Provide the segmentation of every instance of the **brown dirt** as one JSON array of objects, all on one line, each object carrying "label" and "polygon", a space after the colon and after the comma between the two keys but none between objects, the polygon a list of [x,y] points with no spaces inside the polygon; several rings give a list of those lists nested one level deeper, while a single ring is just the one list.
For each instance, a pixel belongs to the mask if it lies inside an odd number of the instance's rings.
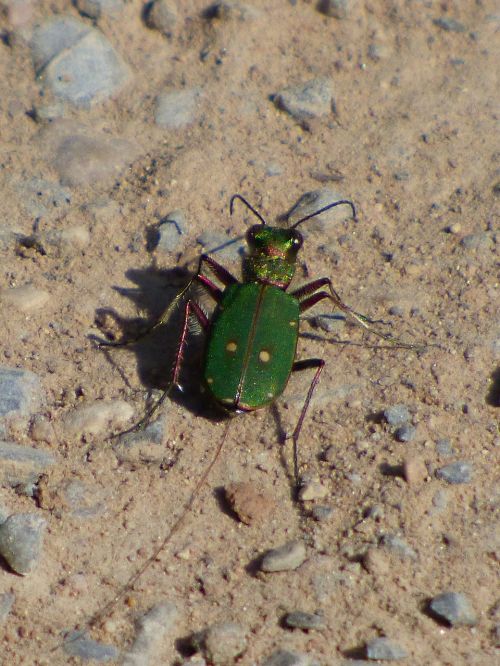
[{"label": "brown dirt", "polygon": [[[79,664],[60,650],[50,654],[62,631],[82,623],[104,605],[149,555],[175,519],[220,440],[224,425],[199,412],[198,399],[168,401],[164,408],[164,460],[120,463],[106,436],[68,437],[63,420],[82,404],[124,400],[134,407],[136,418],[144,414],[146,391],[166,381],[170,360],[162,356],[162,344],[171,349],[178,334],[172,329],[134,351],[98,352],[88,336],[102,334],[95,317],[105,308],[124,318],[155,319],[181,281],[168,272],[200,254],[196,239],[204,230],[224,232],[230,238],[243,233],[248,216],[240,207],[230,219],[227,208],[230,195],[239,191],[271,220],[288,209],[305,192],[329,185],[354,201],[360,221],[345,219],[308,234],[298,268],[299,281],[328,274],[345,302],[359,311],[387,321],[391,305],[402,308],[391,329],[404,339],[432,343],[426,353],[338,344],[306,338],[300,341],[299,358],[321,355],[328,362],[303,429],[300,452],[302,470],[322,481],[333,515],[318,523],[290,498],[290,445],[279,445],[280,427],[289,431],[298,415],[308,377],[294,377],[278,407],[234,419],[219,461],[182,529],[92,637],[123,648],[134,635],[134,617],[166,598],[179,606],[180,620],[152,664],[181,662],[178,640],[215,622],[234,621],[247,629],[248,647],[239,664],[259,664],[277,648],[309,653],[325,666],[338,663],[376,636],[387,635],[409,650],[408,664],[431,665],[495,664],[495,606],[498,596],[499,329],[498,252],[498,42],[494,3],[353,3],[345,20],[324,17],[311,2],[256,2],[257,14],[244,21],[200,19],[205,1],[180,2],[177,30],[169,41],[140,22],[140,3],[130,3],[117,19],[105,19],[98,25],[138,75],[122,95],[89,111],[67,111],[68,118],[139,143],[142,154],[115,184],[72,187],[71,205],[40,220],[45,231],[79,225],[91,232],[87,244],[60,251],[18,253],[9,243],[1,250],[2,288],[30,284],[51,295],[43,307],[25,312],[8,303],[2,306],[2,363],[34,371],[42,378],[46,415],[55,433],[35,445],[58,453],[59,461],[42,481],[38,503],[2,487],[0,499],[10,512],[38,511],[49,520],[42,559],[33,575],[22,578],[0,570],[0,591],[14,591],[17,600],[2,629],[3,664]],[[0,79],[2,162],[1,218],[12,228],[29,235],[34,221],[11,185],[34,176],[58,180],[47,160],[40,127],[27,113],[40,99],[28,48],[20,36],[0,43]],[[333,79],[336,114],[314,120],[306,130],[274,106],[268,97],[281,88],[321,76]],[[202,119],[176,134],[154,126],[153,98],[166,84],[179,87],[184,83],[204,88]],[[467,593],[479,617],[476,628],[446,628],[422,611],[428,598],[449,589]],[[220,488],[241,480],[273,498],[274,509],[255,524],[243,525],[221,502]],[[307,542],[308,560],[296,571],[257,575],[251,565],[259,554],[296,537]],[[148,232],[161,216],[177,208],[185,213],[189,230],[178,253],[162,254],[148,250]],[[418,430],[411,443],[398,443],[377,414],[395,402],[409,405]],[[323,611],[327,629],[315,632],[283,629],[279,621],[288,610]],[[471,483],[453,486],[434,478],[433,469],[453,460],[469,460],[475,469]],[[417,559],[399,559],[377,547],[381,535],[398,534],[417,552]],[[411,483],[383,469],[400,466],[409,455],[425,462],[430,474]],[[87,518],[72,513],[65,490],[74,481],[82,482],[91,511]],[[63,1],[37,5],[34,18],[41,21],[57,11],[78,14]],[[431,22],[442,15],[454,16],[468,28],[462,33],[443,31]],[[339,329],[342,340],[378,343],[351,326]],[[455,453],[445,460],[436,453],[435,441],[448,437]],[[31,443],[28,424],[9,425],[16,441]],[[483,234],[474,248],[460,242],[469,234]],[[381,46],[378,61],[367,56],[372,42]],[[280,176],[265,175],[270,162],[281,167]],[[196,379],[196,364],[187,367],[188,383]],[[326,182],[332,173],[343,176],[340,182]],[[303,332],[319,333],[304,321]]]}]

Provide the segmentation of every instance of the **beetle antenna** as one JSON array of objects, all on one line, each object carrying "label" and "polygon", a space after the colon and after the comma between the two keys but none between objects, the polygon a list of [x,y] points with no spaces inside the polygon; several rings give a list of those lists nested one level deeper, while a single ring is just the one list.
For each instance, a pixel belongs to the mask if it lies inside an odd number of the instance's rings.
[{"label": "beetle antenna", "polygon": [[302,218],[291,226],[292,229],[296,228],[297,226],[306,221],[330,209],[339,205],[350,205],[352,212],[352,218],[357,221],[356,212],[354,205],[351,201],[347,200],[339,200],[324,207],[313,213],[306,216]]},{"label": "beetle antenna", "polygon": [[232,215],[234,206],[234,201],[239,200],[260,220],[263,225],[267,225],[266,221],[263,217],[244,197],[239,194],[236,194],[231,197],[230,202],[230,215]]}]

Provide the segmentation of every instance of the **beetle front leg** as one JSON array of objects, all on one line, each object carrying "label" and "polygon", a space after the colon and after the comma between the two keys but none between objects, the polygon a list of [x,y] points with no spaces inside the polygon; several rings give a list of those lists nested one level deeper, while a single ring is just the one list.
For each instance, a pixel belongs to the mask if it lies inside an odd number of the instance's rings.
[{"label": "beetle front leg", "polygon": [[294,473],[297,492],[299,487],[298,447],[298,441],[299,437],[309,404],[318,381],[325,364],[324,359],[313,358],[294,362],[292,368],[292,372],[315,368],[316,372],[312,380],[305,400],[296,426],[292,434],[293,446]]}]

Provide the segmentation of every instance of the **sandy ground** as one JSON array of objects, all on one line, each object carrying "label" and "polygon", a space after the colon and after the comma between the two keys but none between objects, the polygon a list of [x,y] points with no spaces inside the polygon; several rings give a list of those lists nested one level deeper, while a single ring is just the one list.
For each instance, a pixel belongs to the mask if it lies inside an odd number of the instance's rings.
[{"label": "sandy ground", "polygon": [[[34,512],[48,520],[43,549],[34,572],[19,577],[5,565],[0,571],[0,592],[12,592],[16,599],[2,626],[2,664],[76,664],[82,661],[58,646],[63,632],[82,625],[111,599],[169,530],[211,458],[225,428],[197,391],[200,344],[188,347],[184,396],[175,393],[162,409],[156,436],[126,450],[108,437],[143,416],[150,391],[166,385],[180,328],[174,321],[134,348],[107,353],[97,350],[91,336],[132,335],[140,323],[155,321],[196,265],[204,231],[229,239],[243,234],[253,220],[242,205],[229,217],[228,197],[239,191],[272,222],[307,192],[326,187],[356,203],[358,221],[350,219],[348,209],[304,230],[306,240],[297,267],[297,283],[328,275],[346,303],[362,313],[391,322],[389,330],[406,341],[428,344],[425,354],[406,349],[374,349],[380,340],[342,323],[329,333],[304,320],[297,358],[323,357],[327,364],[303,427],[300,449],[301,473],[321,483],[320,499],[298,503],[291,496],[291,447],[281,436],[294,427],[309,381],[306,373],[294,376],[276,407],[233,419],[221,456],[184,525],[141,578],[90,633],[93,640],[127,651],[136,634],[135,620],[157,604],[172,601],[179,612],[175,624],[134,663],[175,664],[190,658],[189,637],[215,623],[236,622],[247,638],[240,664],[261,664],[279,649],[302,654],[303,662],[332,666],[364,655],[364,644],[385,635],[408,651],[404,663],[433,666],[499,663],[499,536],[498,513],[500,314],[498,291],[499,170],[498,119],[498,15],[493,2],[352,2],[342,20],[319,13],[314,2],[257,2],[214,19],[201,16],[208,3],[194,0],[178,3],[177,20],[169,38],[145,26],[137,1],[96,23],[130,68],[133,77],[120,93],[85,110],[67,104],[56,121],[33,111],[55,101],[34,74],[29,43],[32,28],[59,12],[93,25],[66,1],[22,6],[21,19],[6,2],[0,47],[1,225],[2,365],[34,372],[41,379],[41,405],[30,415],[7,420],[5,439],[51,452],[57,460],[40,479],[32,498],[7,486],[0,488],[2,513]],[[102,136],[129,141],[132,158],[118,174],[69,184],[53,156],[52,139],[60,124],[84,125]],[[322,77],[332,81],[333,109],[302,124],[274,105],[270,97],[282,89]],[[174,131],[154,123],[155,96],[164,89],[199,88],[195,121]],[[475,610],[477,625],[449,627],[426,612],[429,599],[445,591],[464,592]],[[262,510],[250,525],[240,522],[224,500],[223,488],[242,480],[267,497]],[[307,559],[298,569],[274,573],[258,572],[258,556],[295,538],[306,543]],[[159,220],[175,209],[184,213],[186,230],[174,251],[161,251],[153,241]],[[411,442],[399,442],[380,413],[398,402],[408,406],[416,432]],[[318,630],[285,629],[282,616],[293,610],[323,613],[324,627]],[[435,470],[456,460],[472,464],[472,479],[455,486],[435,477]],[[46,240],[52,233],[70,230],[69,241],[25,246],[34,229]],[[404,554],[384,546],[384,535],[398,535],[410,549]],[[46,188],[63,184],[70,196],[53,206]],[[444,30],[434,20],[454,17],[465,29]],[[238,275],[238,261],[221,253],[217,259]],[[333,509],[323,521],[312,515],[317,504]],[[26,190],[33,178],[43,179],[40,194]],[[32,289],[9,298],[10,290],[26,285]],[[449,439],[448,453],[435,445]],[[314,312],[329,312],[323,302]]]}]

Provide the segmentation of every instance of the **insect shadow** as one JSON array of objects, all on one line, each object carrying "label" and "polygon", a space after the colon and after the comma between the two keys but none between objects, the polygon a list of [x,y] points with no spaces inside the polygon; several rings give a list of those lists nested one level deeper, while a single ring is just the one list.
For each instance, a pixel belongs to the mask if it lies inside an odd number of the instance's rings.
[{"label": "insect shadow", "polygon": [[[178,340],[183,318],[182,307],[175,310],[167,322],[151,330],[151,326],[157,321],[189,279],[190,273],[187,268],[159,269],[154,266],[143,269],[130,269],[125,275],[137,287],[127,288],[115,286],[114,291],[130,299],[137,310],[145,314],[140,317],[125,318],[112,308],[101,308],[96,311],[95,322],[103,337],[89,336],[98,347],[103,343],[124,341],[124,348],[135,353],[139,379],[143,387],[150,392],[157,390],[165,391],[171,384],[172,370],[178,348]],[[199,380],[199,368],[203,352],[203,339],[193,331],[189,338],[188,353],[183,357],[182,372],[182,390],[174,389],[168,398],[197,415],[202,415],[210,420],[219,421],[225,419],[225,414],[204,397]],[[126,385],[131,388],[125,372],[121,368],[116,348],[103,346],[99,348],[112,366],[116,368]]]}]

